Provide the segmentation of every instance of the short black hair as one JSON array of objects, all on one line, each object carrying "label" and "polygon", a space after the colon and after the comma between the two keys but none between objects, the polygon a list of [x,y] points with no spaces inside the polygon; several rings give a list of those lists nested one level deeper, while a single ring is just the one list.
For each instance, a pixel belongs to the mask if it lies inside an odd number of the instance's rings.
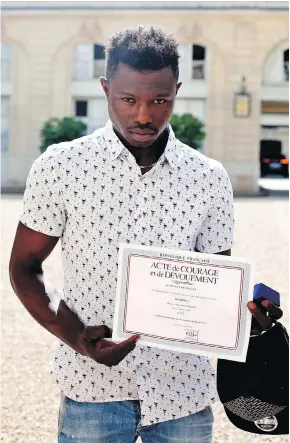
[{"label": "short black hair", "polygon": [[167,33],[161,28],[157,26],[146,27],[141,25],[135,28],[128,28],[116,33],[110,38],[106,47],[106,76],[108,80],[113,77],[117,70],[119,63],[123,63],[132,69],[139,72],[156,71],[167,67],[171,68],[176,80],[178,80],[179,74],[179,64],[178,43],[172,35]]}]

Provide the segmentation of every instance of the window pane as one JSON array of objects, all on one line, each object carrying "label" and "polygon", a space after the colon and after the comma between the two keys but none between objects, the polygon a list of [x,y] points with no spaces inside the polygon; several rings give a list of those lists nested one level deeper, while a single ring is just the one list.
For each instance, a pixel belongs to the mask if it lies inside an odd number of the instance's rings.
[{"label": "window pane", "polygon": [[289,81],[289,49],[285,50],[283,56],[284,60],[284,81],[290,82]]},{"label": "window pane", "polygon": [[289,62],[285,62],[284,65],[284,80],[288,82],[289,82]]},{"label": "window pane", "polygon": [[78,117],[86,117],[87,115],[87,109],[88,105],[87,101],[81,101],[77,100],[75,104],[75,115]]},{"label": "window pane", "polygon": [[94,44],[94,60],[104,60],[105,58],[105,51],[104,53],[105,47],[101,45]]},{"label": "window pane", "polygon": [[11,55],[12,51],[11,46],[7,44],[1,44],[1,61],[4,60],[9,60],[11,59]]},{"label": "window pane", "polygon": [[9,60],[1,60],[1,77],[3,82],[8,81],[10,80],[11,76],[10,77],[11,68],[11,64]]},{"label": "window pane", "polygon": [[89,44],[77,44],[74,49],[74,56],[76,60],[89,60],[89,59],[91,56],[91,45]]},{"label": "window pane", "polygon": [[192,78],[195,79],[205,79],[205,62],[203,61],[193,61],[192,64]]},{"label": "window pane", "polygon": [[9,137],[8,136],[8,131],[1,130],[1,152],[7,152],[8,150]]},{"label": "window pane", "polygon": [[90,74],[90,69],[92,58],[92,48],[90,44],[79,44],[75,46],[74,53],[74,69],[73,78],[77,80],[85,80],[90,79],[91,75]]},{"label": "window pane", "polygon": [[9,137],[9,131],[10,111],[10,98],[2,95],[1,100],[1,151],[5,153],[8,149]]},{"label": "window pane", "polygon": [[9,117],[10,113],[10,98],[7,96],[2,96],[1,99],[1,117]]},{"label": "window pane", "polygon": [[206,49],[204,47],[196,45],[193,45],[192,48],[192,60],[205,60],[205,55]]},{"label": "window pane", "polygon": [[192,79],[205,79],[205,66],[206,52],[206,48],[202,46],[196,45],[192,45]]},{"label": "window pane", "polygon": [[84,61],[76,61],[74,67],[74,79],[77,80],[88,80],[89,78],[89,68],[88,64]]},{"label": "window pane", "polygon": [[3,82],[8,81],[11,79],[11,63],[12,49],[10,45],[6,44],[1,44],[1,77]]},{"label": "window pane", "polygon": [[100,76],[104,76],[105,70],[105,61],[103,60],[94,60],[94,78],[99,78]]}]

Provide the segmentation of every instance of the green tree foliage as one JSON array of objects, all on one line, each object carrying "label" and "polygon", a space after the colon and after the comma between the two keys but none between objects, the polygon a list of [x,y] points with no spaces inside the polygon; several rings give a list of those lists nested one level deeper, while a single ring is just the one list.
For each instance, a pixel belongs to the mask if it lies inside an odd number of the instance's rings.
[{"label": "green tree foliage", "polygon": [[173,115],[170,123],[175,134],[177,138],[182,142],[191,147],[195,149],[199,149],[201,147],[201,143],[204,139],[206,134],[205,135],[204,125],[202,121],[192,115],[192,114],[186,113],[182,115]]},{"label": "green tree foliage", "polygon": [[47,149],[48,146],[58,143],[67,141],[71,141],[77,138],[79,138],[86,134],[87,125],[80,121],[70,117],[66,117],[61,119],[56,118],[52,118],[45,123],[41,131],[41,142],[40,151],[43,152]]}]

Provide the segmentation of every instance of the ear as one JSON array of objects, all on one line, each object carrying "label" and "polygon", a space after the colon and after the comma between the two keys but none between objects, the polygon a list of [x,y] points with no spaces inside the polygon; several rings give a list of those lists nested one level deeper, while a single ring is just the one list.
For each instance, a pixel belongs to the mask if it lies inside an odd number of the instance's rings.
[{"label": "ear", "polygon": [[107,79],[103,78],[105,77],[100,77],[100,81],[105,94],[108,99],[109,89],[109,85]]},{"label": "ear", "polygon": [[177,83],[176,90],[176,96],[182,84],[182,82],[178,82],[180,83]]}]

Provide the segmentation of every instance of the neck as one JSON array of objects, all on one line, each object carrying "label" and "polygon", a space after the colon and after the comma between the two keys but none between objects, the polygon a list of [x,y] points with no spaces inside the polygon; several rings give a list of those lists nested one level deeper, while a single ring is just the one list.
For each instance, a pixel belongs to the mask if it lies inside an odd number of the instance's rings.
[{"label": "neck", "polygon": [[114,131],[118,137],[124,145],[130,152],[135,158],[138,165],[150,165],[158,161],[165,149],[167,144],[169,133],[168,129],[165,130],[152,145],[146,148],[140,148],[134,147],[127,143],[118,132],[114,128]]}]

